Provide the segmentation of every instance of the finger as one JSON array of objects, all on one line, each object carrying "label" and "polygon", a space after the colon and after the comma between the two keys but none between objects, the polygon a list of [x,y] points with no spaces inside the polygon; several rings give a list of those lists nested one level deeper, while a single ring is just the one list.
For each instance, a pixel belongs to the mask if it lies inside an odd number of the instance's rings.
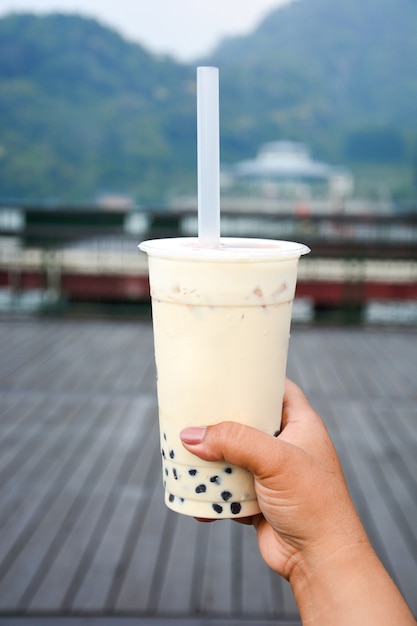
[{"label": "finger", "polygon": [[185,448],[202,459],[209,461],[224,461],[246,469],[258,477],[277,471],[277,465],[285,463],[291,451],[292,446],[254,428],[235,422],[222,422],[222,423],[204,428],[187,428],[180,432],[180,437]]},{"label": "finger", "polygon": [[290,380],[288,378],[285,382],[282,415],[281,431],[290,424],[297,424],[301,422],[322,422],[322,420],[314,410],[300,387]]},{"label": "finger", "polygon": [[285,383],[281,429],[279,437],[282,442],[286,441],[304,450],[309,450],[311,454],[320,456],[325,450],[334,457],[336,453],[325,423],[312,407],[300,387],[293,382],[287,379]]}]

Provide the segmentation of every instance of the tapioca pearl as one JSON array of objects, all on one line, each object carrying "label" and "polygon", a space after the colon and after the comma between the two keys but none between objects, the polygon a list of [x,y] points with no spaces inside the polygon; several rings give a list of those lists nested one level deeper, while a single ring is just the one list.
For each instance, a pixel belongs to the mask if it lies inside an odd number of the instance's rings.
[{"label": "tapioca pearl", "polygon": [[232,514],[235,515],[239,514],[242,508],[241,504],[238,502],[233,502],[230,507],[231,511]]},{"label": "tapioca pearl", "polygon": [[164,431],[163,436],[164,440],[167,441],[167,436],[165,432]]},{"label": "tapioca pearl", "polygon": [[217,513],[220,514],[223,512],[223,507],[219,504],[216,503],[212,505],[213,510]]},{"label": "tapioca pearl", "polygon": [[173,494],[169,494],[169,502],[172,503],[174,501],[175,497]]},{"label": "tapioca pearl", "polygon": [[175,454],[174,450],[170,450],[169,455],[171,459],[174,459],[175,458]]},{"label": "tapioca pearl", "polygon": [[223,491],[221,494],[221,496],[224,501],[228,501],[232,497],[232,493],[229,491]]},{"label": "tapioca pearl", "polygon": [[173,468],[173,475],[175,480],[178,480],[178,474],[176,468]]},{"label": "tapioca pearl", "polygon": [[161,450],[161,454],[164,459],[166,458],[165,450],[162,448]]},{"label": "tapioca pearl", "polygon": [[210,482],[219,485],[221,482],[221,480],[219,476],[217,475],[215,475],[210,477]]},{"label": "tapioca pearl", "polygon": [[164,471],[166,476],[168,477],[169,473],[169,471],[167,467],[165,467]]},{"label": "tapioca pearl", "polygon": [[231,473],[232,475],[233,469],[230,467],[226,467],[224,470],[224,472],[230,475]]},{"label": "tapioca pearl", "polygon": [[200,484],[195,488],[195,492],[198,493],[205,493],[207,489],[205,484]]},{"label": "tapioca pearl", "polygon": [[276,437],[278,437],[280,433],[280,430],[276,430],[278,431],[275,431],[273,436]]},{"label": "tapioca pearl", "polygon": [[197,469],[189,469],[188,472],[190,476],[196,476],[197,474]]}]

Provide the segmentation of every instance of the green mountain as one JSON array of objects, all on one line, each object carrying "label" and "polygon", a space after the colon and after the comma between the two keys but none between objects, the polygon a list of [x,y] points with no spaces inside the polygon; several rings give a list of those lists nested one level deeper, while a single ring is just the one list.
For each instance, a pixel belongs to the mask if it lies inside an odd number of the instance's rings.
[{"label": "green mountain", "polygon": [[[140,203],[163,203],[170,191],[195,190],[196,169],[195,66],[177,63],[168,57],[157,57],[90,19],[55,14],[43,17],[16,13],[0,20],[0,198],[46,199],[67,202],[89,202],[102,192],[127,193]],[[417,3],[413,0],[297,0],[272,12],[249,36],[225,40],[211,56],[198,62],[220,66],[221,145],[222,159],[226,162],[253,156],[261,142],[282,139],[300,140],[311,145],[315,156],[335,162],[412,163],[417,147]]]},{"label": "green mountain", "polygon": [[[417,3],[411,0],[299,0],[275,10],[247,37],[228,40],[221,45],[210,60],[222,68],[222,80],[228,92],[225,104],[224,121],[230,132],[244,135],[250,142],[254,139],[286,136],[310,142],[322,155],[346,158],[350,143],[353,153],[363,131],[365,141],[387,142],[387,154],[380,154],[381,158],[389,158],[389,149],[396,145],[396,158],[402,150],[396,144],[404,138],[403,153],[407,151],[407,143],[417,135]],[[367,148],[372,154],[372,145]]]},{"label": "green mountain", "polygon": [[190,168],[190,158],[182,143],[195,146],[194,70],[165,58],[156,58],[139,46],[128,43],[117,34],[90,20],[75,16],[52,15],[45,17],[26,15],[13,15],[0,21],[0,197],[48,198],[76,202],[91,201],[95,194],[109,191],[125,193],[146,201],[163,196],[158,190],[173,186],[176,180],[187,178]]}]

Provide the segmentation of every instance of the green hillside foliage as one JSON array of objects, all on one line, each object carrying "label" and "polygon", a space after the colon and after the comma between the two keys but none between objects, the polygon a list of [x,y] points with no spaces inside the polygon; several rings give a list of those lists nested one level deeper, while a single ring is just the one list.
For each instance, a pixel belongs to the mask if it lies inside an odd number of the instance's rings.
[{"label": "green hillside foliage", "polygon": [[190,167],[190,153],[195,150],[195,122],[194,69],[152,56],[139,46],[128,43],[115,33],[100,26],[97,22],[76,17],[53,15],[41,18],[28,15],[17,15],[0,20],[0,193],[1,197],[48,198],[76,202],[90,201],[96,194],[107,191],[125,193],[147,201],[161,196],[159,189],[175,184],[176,179],[187,177]]},{"label": "green hillside foliage", "polygon": [[[195,65],[179,64],[170,58],[153,55],[91,19],[57,14],[41,17],[15,13],[0,20],[0,197],[80,203],[89,202],[102,192],[129,194],[138,204],[163,203],[171,192],[196,189],[196,146]],[[274,11],[248,36],[225,40],[210,57],[198,62],[220,66],[221,150],[223,162],[253,157],[260,143],[285,138],[309,143],[316,157],[348,165],[369,164],[417,170],[417,4],[415,0],[297,0]]]},{"label": "green hillside foliage", "polygon": [[349,134],[368,133],[368,126],[377,127],[383,134],[396,132],[406,143],[414,141],[417,126],[417,3],[412,0],[297,0],[271,13],[252,34],[246,37],[224,41],[211,60],[222,68],[224,89],[234,90],[227,99],[225,123],[234,123],[236,130],[248,128],[251,133],[264,139],[285,134],[297,139],[308,140],[321,154],[341,159],[346,156],[345,149],[350,143]]}]

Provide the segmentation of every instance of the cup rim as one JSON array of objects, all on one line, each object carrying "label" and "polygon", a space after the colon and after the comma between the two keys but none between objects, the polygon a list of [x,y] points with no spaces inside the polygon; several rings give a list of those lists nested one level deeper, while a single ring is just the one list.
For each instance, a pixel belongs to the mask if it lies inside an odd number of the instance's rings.
[{"label": "cup rim", "polygon": [[219,247],[204,247],[200,245],[197,237],[175,237],[147,240],[141,242],[138,247],[142,251],[153,257],[215,262],[240,261],[254,262],[259,261],[276,261],[297,258],[310,252],[310,248],[304,244],[292,241],[258,238],[220,237]]}]

